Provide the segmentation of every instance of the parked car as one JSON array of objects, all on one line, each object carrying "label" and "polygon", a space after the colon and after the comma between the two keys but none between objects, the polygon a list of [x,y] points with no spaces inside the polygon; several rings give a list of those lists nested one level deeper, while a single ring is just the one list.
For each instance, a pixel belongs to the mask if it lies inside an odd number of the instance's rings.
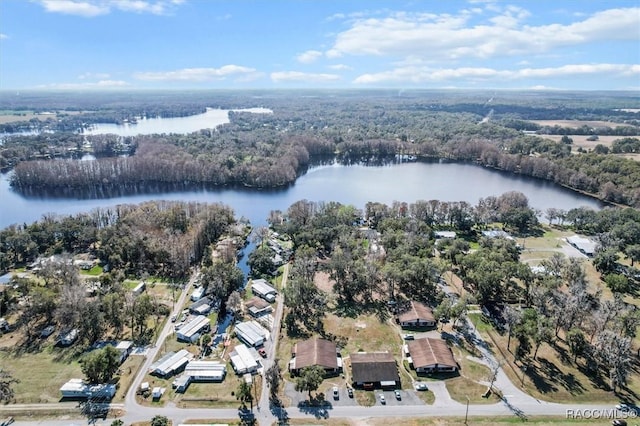
[{"label": "parked car", "polygon": [[384,405],[385,403],[386,405],[386,400],[384,394],[381,394],[379,395],[380,403]]},{"label": "parked car", "polygon": [[637,408],[636,406],[631,404],[625,403],[620,403],[615,406],[615,408],[618,410],[622,412],[636,412]]},{"label": "parked car", "polygon": [[399,390],[396,390],[394,391],[395,397],[397,400],[401,400],[402,398],[401,399],[401,394]]},{"label": "parked car", "polygon": [[428,390],[428,388],[426,384],[422,382],[416,382],[415,385],[415,389],[418,391],[424,391]]},{"label": "parked car", "polygon": [[175,323],[177,319],[177,315],[173,315],[171,318],[171,322],[174,323]]},{"label": "parked car", "polygon": [[263,358],[267,358],[267,354],[265,349],[264,348],[260,348],[258,351],[258,352]]},{"label": "parked car", "polygon": [[337,386],[334,386],[332,389],[333,397],[335,400],[339,399],[339,390]]},{"label": "parked car", "polygon": [[415,339],[415,335],[411,334],[406,334],[403,336],[404,340],[413,340]]},{"label": "parked car", "polygon": [[354,393],[352,388],[348,387],[350,388],[347,388],[348,395],[351,399],[352,398],[354,397]]}]

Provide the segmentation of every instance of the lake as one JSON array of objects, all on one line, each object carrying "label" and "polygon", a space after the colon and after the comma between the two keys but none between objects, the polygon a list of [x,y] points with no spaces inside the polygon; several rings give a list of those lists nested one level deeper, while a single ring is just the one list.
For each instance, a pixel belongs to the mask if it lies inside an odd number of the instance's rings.
[{"label": "lake", "polygon": [[[368,201],[382,202],[389,205],[395,201],[414,202],[418,200],[466,201],[475,206],[480,198],[512,191],[523,192],[528,198],[531,206],[543,212],[550,207],[568,210],[581,206],[589,207],[597,210],[604,206],[599,201],[546,181],[501,172],[470,164],[435,161],[401,163],[379,166],[329,164],[311,168],[290,187],[270,190],[224,188],[211,190],[201,190],[148,194],[141,194],[102,199],[78,199],[43,197],[24,197],[10,188],[7,174],[0,174],[0,229],[15,223],[31,223],[50,213],[65,215],[86,212],[98,207],[107,207],[119,204],[133,204],[156,199],[207,202],[220,202],[233,208],[237,217],[247,218],[255,226],[264,226],[271,210],[285,210],[294,202],[304,199],[312,201],[335,201],[345,204],[350,204],[362,209]],[[256,246],[251,242],[245,249],[238,265],[246,277],[249,273],[248,256]]]},{"label": "lake", "polygon": [[229,111],[256,113],[272,113],[272,110],[264,108],[258,108],[236,109],[231,110],[207,108],[205,113],[182,117],[160,118],[161,117],[149,118],[140,118],[134,123],[126,124],[100,123],[93,125],[89,128],[85,129],[83,133],[88,135],[107,134],[115,134],[121,136],[130,136],[156,134],[185,134],[195,132],[204,129],[211,129],[230,122],[229,115]]},{"label": "lake", "polygon": [[550,182],[501,172],[470,164],[437,161],[400,163],[378,166],[330,164],[311,168],[292,185],[286,188],[267,190],[227,188],[160,193],[147,193],[103,199],[78,199],[22,196],[10,188],[7,174],[0,175],[0,228],[16,223],[29,223],[39,219],[46,213],[71,214],[88,211],[94,208],[159,199],[207,202],[221,202],[232,207],[238,217],[245,216],[255,225],[265,224],[270,210],[285,210],[294,202],[303,199],[314,201],[336,201],[362,208],[371,200],[390,204],[394,201],[414,202],[418,200],[466,201],[475,206],[480,198],[512,191],[520,191],[528,197],[531,206],[544,212],[549,206],[566,210],[581,206],[599,209],[604,205],[598,201]]}]

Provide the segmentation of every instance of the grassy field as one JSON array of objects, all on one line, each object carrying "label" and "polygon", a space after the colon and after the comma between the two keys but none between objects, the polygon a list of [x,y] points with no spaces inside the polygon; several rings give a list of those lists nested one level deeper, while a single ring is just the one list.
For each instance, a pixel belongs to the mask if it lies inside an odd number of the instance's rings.
[{"label": "grassy field", "polygon": [[0,351],[0,364],[3,369],[11,373],[14,378],[20,381],[14,385],[16,403],[46,403],[57,402],[61,400],[60,387],[71,378],[84,378],[75,347],[65,348],[57,348],[52,345],[48,345],[41,350],[32,352],[4,350]]}]

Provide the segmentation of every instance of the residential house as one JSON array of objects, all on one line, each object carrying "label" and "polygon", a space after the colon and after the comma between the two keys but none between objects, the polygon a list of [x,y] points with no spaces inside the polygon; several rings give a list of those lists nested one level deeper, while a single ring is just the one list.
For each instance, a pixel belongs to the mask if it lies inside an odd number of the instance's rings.
[{"label": "residential house", "polygon": [[264,299],[269,302],[274,302],[277,294],[277,292],[275,288],[268,284],[266,280],[262,279],[252,280],[251,289],[253,294]]},{"label": "residential house", "polygon": [[258,362],[260,357],[255,349],[247,347],[243,344],[238,344],[230,354],[230,360],[236,374],[240,375],[257,372],[259,366]]},{"label": "residential house", "polygon": [[98,384],[92,385],[88,384],[81,379],[71,379],[60,388],[62,398],[76,399],[97,398],[108,400],[112,399],[116,392],[116,384]]},{"label": "residential house", "polygon": [[458,370],[458,365],[451,350],[443,339],[429,338],[422,338],[416,340],[407,342],[404,346],[404,351],[411,367],[418,373],[449,372],[454,372]]},{"label": "residential house", "polygon": [[319,366],[323,368],[328,376],[339,374],[342,370],[343,364],[335,343],[324,339],[316,338],[311,339],[299,342],[294,345],[292,351],[292,357],[288,367],[290,372],[295,375],[303,368],[313,366]]},{"label": "residential house", "polygon": [[150,373],[160,377],[166,378],[181,371],[194,356],[188,350],[183,349],[178,352],[169,352],[152,364],[149,369]]},{"label": "residential house", "polygon": [[266,329],[262,327],[259,323],[254,320],[236,324],[235,329],[236,336],[242,341],[249,346],[253,347],[257,347],[263,345],[266,340],[269,333]]},{"label": "residential house", "polygon": [[210,330],[210,319],[205,316],[199,315],[192,317],[186,322],[176,330],[176,336],[179,341],[193,343],[199,339],[202,333]]},{"label": "residential house", "polygon": [[272,306],[266,301],[262,299],[257,297],[253,297],[248,301],[244,304],[246,310],[252,317],[257,318],[268,314],[272,312],[273,310]]},{"label": "residential house", "polygon": [[366,390],[370,390],[376,388],[398,388],[400,385],[400,379],[397,364],[392,355],[388,352],[375,352],[371,353],[361,352],[350,354],[352,373],[352,379],[354,387],[362,388]]},{"label": "residential house", "polygon": [[411,301],[407,309],[397,315],[396,322],[400,324],[402,328],[411,328],[418,327],[422,328],[427,327],[436,327],[436,320],[431,309],[422,303],[415,301]]}]

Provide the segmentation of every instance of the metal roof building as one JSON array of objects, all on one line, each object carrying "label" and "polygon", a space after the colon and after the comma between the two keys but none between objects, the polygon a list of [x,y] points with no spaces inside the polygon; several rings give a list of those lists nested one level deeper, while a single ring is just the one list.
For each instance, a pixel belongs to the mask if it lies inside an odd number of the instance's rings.
[{"label": "metal roof building", "polygon": [[582,236],[575,235],[567,238],[566,237],[566,241],[571,245],[587,256],[591,257],[595,254],[597,243],[590,239]]},{"label": "metal roof building", "polygon": [[254,294],[270,302],[273,302],[277,293],[276,289],[267,283],[267,281],[263,279],[252,280],[251,288],[253,293]]},{"label": "metal roof building", "polygon": [[193,317],[183,325],[176,331],[176,335],[178,340],[192,343],[198,339],[200,335],[203,330],[207,331],[210,327],[210,321],[208,317],[199,315]]},{"label": "metal roof building", "polygon": [[162,377],[167,377],[179,371],[193,358],[193,354],[184,349],[183,349],[178,352],[170,352],[166,354],[150,366],[150,373]]},{"label": "metal roof building", "polygon": [[235,372],[240,375],[247,373],[252,373],[258,370],[258,364],[256,360],[258,356],[255,350],[251,350],[246,346],[244,344],[240,344],[234,348],[234,350],[230,355],[230,359]]},{"label": "metal roof building", "polygon": [[235,326],[235,332],[238,338],[248,345],[254,347],[259,346],[263,344],[267,337],[269,332],[264,328],[256,321],[249,321],[240,323]]},{"label": "metal roof building", "polygon": [[217,361],[190,361],[185,368],[184,374],[174,380],[173,385],[177,392],[185,392],[191,382],[223,382],[226,376],[226,365]]},{"label": "metal roof building", "polygon": [[60,388],[63,398],[100,398],[111,399],[115,395],[116,387],[114,384],[101,384],[91,385],[86,383],[81,379],[71,379]]}]

